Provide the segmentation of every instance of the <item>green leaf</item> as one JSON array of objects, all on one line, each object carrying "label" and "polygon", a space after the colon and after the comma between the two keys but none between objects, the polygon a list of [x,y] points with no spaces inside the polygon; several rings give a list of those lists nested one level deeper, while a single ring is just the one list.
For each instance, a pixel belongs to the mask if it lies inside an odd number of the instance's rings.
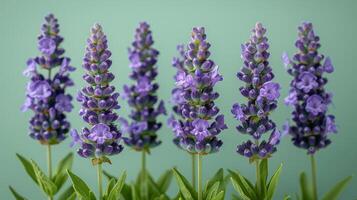
[{"label": "green leaf", "polygon": [[129,200],[139,200],[140,194],[139,196],[138,190],[135,185],[136,184],[132,184],[131,187],[132,196],[131,194],[132,198],[132,199]]},{"label": "green leaf", "polygon": [[278,183],[280,175],[282,169],[282,165],[281,163],[279,167],[276,171],[271,178],[269,182],[267,192],[267,197],[266,195],[267,200],[271,200],[272,199]]},{"label": "green leaf", "polygon": [[217,182],[219,182],[219,184],[217,190],[224,190],[223,184],[224,186],[223,180],[224,182],[224,172],[222,168],[218,170],[212,178],[208,180],[203,191],[203,197],[204,199],[208,198],[205,196],[209,193],[208,192],[213,185]]},{"label": "green leaf", "polygon": [[213,200],[224,200],[225,193],[226,192],[222,191],[220,192],[215,196],[211,199]]},{"label": "green leaf", "polygon": [[196,192],[191,185],[187,180],[177,169],[173,168],[173,172],[175,176],[181,193],[183,197],[187,200],[197,199],[197,194]]},{"label": "green leaf", "polygon": [[116,182],[116,180],[115,179],[111,179],[108,183],[107,186],[106,191],[104,195],[103,199],[106,199],[109,195],[114,186]]},{"label": "green leaf", "polygon": [[266,195],[267,189],[266,182],[267,184],[268,172],[268,159],[262,159],[259,166],[260,179],[258,183],[256,184],[259,184],[261,189],[260,194],[261,197],[265,197]]},{"label": "green leaf", "polygon": [[132,194],[132,189],[130,185],[124,184],[123,188],[121,192],[122,197],[126,200],[130,200],[133,199]]},{"label": "green leaf", "polygon": [[17,200],[26,200],[28,199],[24,197],[17,192],[16,193],[15,189],[10,186],[9,187],[9,188],[11,192],[15,198]]},{"label": "green leaf", "polygon": [[116,200],[120,197],[120,193],[124,185],[126,177],[126,173],[125,170],[118,180],[109,194],[108,198],[106,199],[109,200]]},{"label": "green leaf", "polygon": [[91,190],[90,189],[84,181],[76,175],[74,174],[69,170],[67,170],[67,172],[69,176],[70,177],[73,184],[73,187],[79,197],[80,197],[87,200],[91,199],[91,195],[90,194]]},{"label": "green leaf", "polygon": [[337,200],[340,194],[352,179],[352,176],[349,176],[339,182],[328,192],[323,196],[322,200]]},{"label": "green leaf", "polygon": [[103,170],[103,173],[106,178],[110,181],[111,179],[115,179],[113,180],[117,181],[117,178],[109,173],[107,171]]},{"label": "green leaf", "polygon": [[218,181],[210,187],[209,190],[204,193],[204,195],[203,195],[205,200],[212,200],[216,195],[217,194],[220,183],[220,181]]},{"label": "green leaf", "polygon": [[38,184],[37,178],[32,165],[31,162],[21,155],[20,154],[16,154],[16,155],[22,164],[24,168],[27,173],[36,184]]},{"label": "green leaf", "polygon": [[168,170],[164,172],[159,178],[157,182],[158,187],[159,187],[161,192],[164,193],[168,190],[169,187],[172,180],[173,175],[172,170]]},{"label": "green leaf", "polygon": [[239,184],[237,180],[232,177],[231,176],[231,181],[235,190],[239,193],[241,199],[244,200],[251,200],[251,198],[247,196],[243,188],[240,183]]},{"label": "green leaf", "polygon": [[285,195],[283,199],[284,200],[291,200],[292,199],[289,195]]},{"label": "green leaf", "polygon": [[48,177],[44,174],[36,163],[32,160],[31,161],[32,166],[37,178],[37,180],[41,189],[48,195],[53,196],[57,191],[57,186],[51,181],[49,177]]},{"label": "green leaf", "polygon": [[235,194],[232,194],[232,200],[241,200],[243,199]]},{"label": "green leaf", "polygon": [[306,200],[313,199],[313,194],[311,189],[311,185],[308,180],[307,177],[306,173],[304,172],[303,171],[300,175],[300,182],[301,196],[303,200]]},{"label": "green leaf", "polygon": [[231,171],[233,170],[228,170],[231,175],[231,179],[235,180],[233,181],[232,182],[234,187],[240,194],[242,198],[248,197],[248,198],[252,199],[256,199],[258,198],[254,187],[249,181],[249,180],[245,178],[237,172]]},{"label": "green leaf", "polygon": [[73,194],[66,199],[67,200],[76,200],[76,196],[77,197],[75,192],[73,193],[71,193]]},{"label": "green leaf", "polygon": [[56,170],[55,175],[53,178],[54,183],[55,183],[58,189],[60,189],[66,181],[68,177],[66,173],[66,170],[72,168],[73,160],[73,153],[68,153],[58,164]]},{"label": "green leaf", "polygon": [[163,196],[167,199],[169,198],[165,195],[165,192],[161,192],[160,188],[159,187],[153,179],[151,175],[149,174],[147,174],[147,183],[148,193],[149,199],[151,199]]},{"label": "green leaf", "polygon": [[72,186],[69,186],[58,198],[58,200],[66,200],[70,198],[75,192]]}]

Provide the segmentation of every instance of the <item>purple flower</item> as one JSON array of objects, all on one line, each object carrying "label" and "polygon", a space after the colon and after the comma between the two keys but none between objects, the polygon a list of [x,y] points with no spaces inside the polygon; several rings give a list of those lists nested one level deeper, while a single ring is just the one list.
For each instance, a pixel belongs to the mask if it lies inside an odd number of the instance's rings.
[{"label": "purple flower", "polygon": [[[65,74],[61,73],[62,64],[65,60],[68,66],[69,64],[69,58],[63,56],[64,52],[64,49],[60,48],[63,39],[59,34],[59,25],[56,18],[51,14],[45,17],[45,22],[41,28],[41,33],[38,39],[38,47],[42,54],[34,58],[27,59],[27,67],[23,74],[31,79],[27,86],[25,103],[21,108],[22,111],[31,110],[34,112],[34,116],[30,120],[29,136],[37,140],[42,144],[51,145],[57,144],[64,140],[70,129],[70,124],[67,120],[64,112],[70,112],[73,107],[71,103],[72,97],[65,92],[68,87],[73,85],[73,81],[69,78],[69,73]],[[60,68],[59,70],[51,71],[56,68]],[[75,70],[72,66],[70,71]],[[42,71],[47,71],[42,74],[40,72]],[[43,70],[36,70],[41,68]]]},{"label": "purple flower", "polygon": [[153,42],[152,33],[149,25],[145,22],[141,22],[135,32],[134,40],[131,47],[129,49],[129,54],[130,66],[132,70],[130,77],[135,83],[130,86],[124,86],[125,95],[124,95],[131,109],[131,113],[129,116],[131,119],[130,123],[126,120],[121,120],[121,124],[126,128],[123,128],[128,137],[124,139],[125,144],[138,151],[149,151],[149,149],[158,146],[161,142],[158,137],[157,132],[161,127],[162,123],[157,121],[157,117],[162,114],[166,114],[166,112],[163,101],[159,101],[157,94],[157,90],[159,89],[159,85],[155,81],[158,72],[156,64],[159,53],[156,49],[153,48]]},{"label": "purple flower", "polygon": [[174,78],[176,87],[172,91],[173,112],[177,115],[177,119],[170,117],[168,123],[174,133],[174,143],[180,148],[192,154],[208,154],[218,152],[223,143],[218,137],[222,130],[227,129],[223,115],[218,115],[219,110],[214,101],[219,97],[218,93],[214,91],[214,86],[224,78],[218,73],[218,67],[213,61],[209,59],[210,53],[209,49],[210,45],[206,40],[205,28],[201,27],[193,28],[191,40],[187,46],[179,45],[177,48],[180,56],[173,59],[172,65],[178,70]]},{"label": "purple flower", "polygon": [[317,86],[318,88],[318,83],[315,81],[317,80],[316,76],[309,72],[304,72],[299,75],[299,81],[296,83],[296,87],[301,90],[302,90],[306,93],[310,92],[310,90],[315,89]]},{"label": "purple flower", "polygon": [[71,66],[70,65],[70,59],[68,58],[64,58],[61,64],[59,72],[61,74],[65,74],[67,72],[71,72],[75,71],[75,68]]},{"label": "purple flower", "polygon": [[[237,146],[237,152],[241,155],[250,158],[252,162],[255,159],[261,159],[270,157],[276,150],[276,147],[280,140],[281,135],[273,121],[269,119],[269,114],[277,108],[277,101],[280,95],[280,84],[273,82],[274,75],[268,61],[269,55],[270,55],[268,51],[269,46],[267,37],[265,35],[266,29],[258,22],[253,30],[249,41],[242,45],[242,51],[241,55],[244,65],[241,70],[237,73],[237,77],[246,84],[242,88],[241,86],[240,91],[243,96],[246,97],[248,102],[245,104],[234,103],[231,111],[234,116],[240,123],[236,128],[240,133],[251,135],[254,142],[249,140]],[[268,141],[261,139],[263,134],[270,134],[270,136]],[[289,58],[285,56],[283,58],[286,62],[287,66]]]},{"label": "purple flower", "polygon": [[36,73],[36,61],[35,63],[34,59],[30,59],[32,58],[28,59],[27,64],[27,68],[23,71],[23,75],[27,77],[33,77],[31,76],[36,75],[37,71]]},{"label": "purple flower", "polygon": [[315,94],[311,96],[306,100],[306,108],[305,106],[306,111],[310,113],[315,116],[319,114],[320,113],[324,113],[326,111],[327,107],[325,103],[324,103],[322,98],[321,97],[321,96]]},{"label": "purple flower", "polygon": [[77,144],[82,144],[82,140],[79,135],[77,131],[78,130],[73,129],[70,131],[70,135],[72,138],[72,142],[70,143],[70,147],[72,147]]},{"label": "purple flower", "polygon": [[[80,146],[77,152],[81,157],[95,159],[100,163],[108,159],[102,159],[102,157],[110,156],[118,154],[124,149],[120,142],[122,135],[115,122],[117,122],[119,117],[114,111],[120,108],[117,101],[119,94],[115,92],[115,88],[109,84],[113,81],[115,77],[109,70],[113,61],[110,60],[111,53],[108,49],[107,39],[105,34],[103,33],[102,28],[99,24],[95,24],[91,30],[91,34],[87,41],[86,53],[82,65],[86,72],[83,78],[88,84],[78,94],[77,100],[81,103],[80,115],[84,121],[88,124],[88,128],[86,127],[78,134],[79,138],[75,135],[74,142],[81,141]],[[61,108],[70,108],[65,106],[65,99],[62,100]],[[68,67],[68,63],[62,63],[64,67]],[[67,69],[63,71],[71,71]]]},{"label": "purple flower", "polygon": [[308,154],[313,154],[320,149],[324,148],[331,143],[330,139],[327,137],[328,133],[336,133],[337,131],[333,115],[327,115],[327,108],[332,100],[332,96],[330,93],[326,92],[324,87],[328,80],[324,76],[324,72],[331,73],[334,71],[331,60],[318,52],[320,46],[320,38],[316,36],[311,23],[305,22],[298,29],[298,38],[294,45],[299,49],[294,56],[287,71],[294,78],[291,82],[291,88],[288,96],[285,100],[286,104],[293,107],[294,111],[292,113],[292,123],[285,125],[285,131],[289,133],[292,137],[293,144],[296,146],[307,150]]},{"label": "purple flower", "polygon": [[291,62],[287,53],[285,51],[282,55],[282,59],[283,63],[286,68],[291,64]]},{"label": "purple flower", "polygon": [[31,82],[28,84],[27,91],[28,96],[33,98],[42,100],[47,98],[47,97],[51,96],[52,92],[51,93],[51,88],[50,84],[46,81],[42,80],[44,81],[37,81]]},{"label": "purple flower", "polygon": [[279,91],[280,89],[280,85],[277,83],[272,82],[268,81],[270,82],[265,82],[260,90],[260,96],[265,97],[267,100],[272,101],[276,100],[278,99],[280,95]]},{"label": "purple flower", "polygon": [[110,127],[105,124],[101,123],[95,125],[91,128],[90,133],[88,136],[89,139],[98,144],[102,144],[107,140],[111,140],[113,137],[112,133],[110,131]]},{"label": "purple flower", "polygon": [[71,111],[73,107],[73,105],[71,103],[72,97],[68,95],[61,94],[56,97],[56,102],[55,107],[58,111],[63,112],[71,112]]},{"label": "purple flower", "polygon": [[49,56],[53,54],[56,49],[56,43],[52,38],[48,37],[44,37],[39,40],[39,45],[38,47],[39,49],[42,53],[43,54],[47,56]]}]

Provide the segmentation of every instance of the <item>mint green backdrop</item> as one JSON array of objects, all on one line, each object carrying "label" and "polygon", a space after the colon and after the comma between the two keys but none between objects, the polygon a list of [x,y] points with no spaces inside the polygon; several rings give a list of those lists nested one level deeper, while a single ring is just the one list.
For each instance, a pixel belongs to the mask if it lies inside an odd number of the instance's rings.
[{"label": "mint green backdrop", "polygon": [[[165,100],[169,109],[170,92],[174,84],[172,78],[175,72],[171,65],[171,59],[176,53],[175,46],[183,42],[188,43],[192,26],[205,26],[209,41],[212,45],[212,58],[220,67],[224,80],[217,85],[216,89],[222,95],[217,103],[226,117],[227,123],[230,128],[221,134],[224,144],[222,150],[218,153],[204,158],[204,178],[210,177],[219,167],[237,169],[253,180],[255,170],[246,159],[235,153],[236,145],[248,138],[238,134],[235,129],[236,122],[230,113],[231,104],[245,100],[239,95],[238,88],[243,84],[237,80],[235,75],[242,65],[240,57],[240,44],[247,40],[255,23],[259,20],[266,26],[270,44],[271,64],[276,75],[276,79],[282,86],[279,108],[271,117],[281,126],[290,114],[291,110],[283,105],[283,97],[287,94],[290,77],[286,74],[280,59],[282,51],[287,51],[290,55],[295,52],[294,43],[297,36],[297,27],[304,19],[313,22],[316,32],[321,38],[322,47],[321,52],[331,57],[336,70],[329,78],[327,89],[334,93],[334,102],[329,111],[336,115],[340,134],[330,136],[333,142],[329,147],[317,153],[319,194],[321,195],[339,179],[357,172],[356,147],[357,136],[356,131],[356,70],[357,1],[266,0],[262,1],[164,0],[136,1],[101,0],[0,0],[0,54],[1,62],[0,83],[1,87],[0,120],[1,129],[0,146],[0,200],[12,199],[6,186],[11,184],[21,193],[32,199],[45,199],[27,176],[15,156],[17,152],[34,159],[45,169],[45,148],[27,136],[28,119],[32,116],[31,112],[21,113],[19,109],[24,100],[24,93],[27,80],[22,74],[27,58],[38,54],[36,38],[44,16],[51,11],[58,17],[62,35],[65,39],[63,45],[77,70],[72,75],[77,85],[69,91],[73,94],[83,85],[81,62],[90,27],[96,22],[101,23],[107,33],[113,61],[112,69],[116,76],[114,83],[118,90],[122,91],[123,84],[128,82],[129,69],[127,55],[127,48],[132,42],[134,29],[139,22],[145,20],[151,24],[156,47],[160,52],[158,81],[160,85],[159,96]],[[270,161],[270,169],[275,168],[282,162],[284,165],[276,199],[282,199],[283,195],[298,192],[298,174],[304,170],[311,171],[306,151],[293,147],[288,136],[283,139],[278,151]],[[157,176],[166,169],[176,166],[190,178],[190,161],[187,154],[177,149],[172,143],[172,133],[165,124],[158,134],[164,143],[153,151],[147,164],[153,176]],[[106,165],[105,169],[114,174],[119,174],[126,168],[131,181],[140,167],[140,154],[126,148],[123,153],[112,158],[113,165]],[[95,169],[91,166],[90,161],[76,156],[73,170],[89,183],[92,188],[96,187]],[[68,147],[70,138],[63,143],[53,148],[55,160],[74,150]],[[340,199],[349,200],[357,198],[357,181],[355,178]],[[79,105],[75,102],[75,109],[68,116],[74,128],[81,128],[83,123],[78,116]],[[121,100],[122,109],[118,112],[122,116],[128,116],[128,107],[125,101]],[[169,190],[173,194],[176,190],[176,185]],[[160,118],[164,123],[167,118]]]}]

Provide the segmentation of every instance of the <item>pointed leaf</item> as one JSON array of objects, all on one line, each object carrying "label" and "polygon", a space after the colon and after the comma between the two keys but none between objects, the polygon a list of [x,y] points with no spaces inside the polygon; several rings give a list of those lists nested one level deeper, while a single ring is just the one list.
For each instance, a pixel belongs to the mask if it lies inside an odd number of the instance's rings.
[{"label": "pointed leaf", "polygon": [[238,192],[242,200],[250,200],[253,198],[248,197],[244,190],[245,190],[237,180],[232,177],[231,176],[231,181],[235,190]]},{"label": "pointed leaf", "polygon": [[86,199],[91,199],[90,192],[91,192],[90,189],[84,181],[76,175],[74,174],[69,170],[67,170],[67,172],[69,176],[70,177],[73,184],[73,187],[79,197]]},{"label": "pointed leaf", "polygon": [[322,200],[337,200],[340,194],[352,179],[352,176],[349,176],[339,182],[328,192],[323,196]]},{"label": "pointed leaf", "polygon": [[75,192],[73,193],[71,193],[73,194],[66,199],[67,200],[76,200],[76,196],[77,197]]},{"label": "pointed leaf", "polygon": [[16,155],[22,164],[24,168],[27,173],[36,184],[38,184],[36,175],[33,169],[33,167],[30,161],[26,159],[26,158],[19,154],[16,154]]},{"label": "pointed leaf", "polygon": [[291,200],[292,199],[289,195],[285,195],[283,199],[284,200]]},{"label": "pointed leaf", "polygon": [[70,198],[75,192],[72,186],[69,186],[58,198],[58,200],[66,200]]},{"label": "pointed leaf", "polygon": [[120,193],[125,183],[126,175],[126,173],[125,170],[118,180],[111,191],[107,199],[108,200],[116,200],[120,197]]},{"label": "pointed leaf", "polygon": [[232,200],[243,200],[243,199],[235,194],[232,194]]},{"label": "pointed leaf", "polygon": [[306,173],[304,172],[303,171],[300,175],[300,182],[301,196],[303,200],[313,199],[313,194],[311,189],[311,185],[308,180],[307,177]]},{"label": "pointed leaf", "polygon": [[[224,178],[224,173],[222,168],[218,170],[212,178],[208,180],[206,184],[204,189],[203,190],[203,198],[206,199],[206,194],[207,196],[208,192],[213,185],[217,182],[219,182],[219,185],[217,186],[220,186],[221,182],[223,182]],[[219,187],[216,189],[218,190],[223,187]],[[225,183],[221,183],[223,184]]]},{"label": "pointed leaf", "polygon": [[222,191],[220,192],[216,195],[216,196],[211,199],[213,200],[224,200],[224,197],[225,193],[226,192]]},{"label": "pointed leaf", "polygon": [[164,172],[159,178],[157,182],[158,187],[159,187],[161,192],[164,193],[168,190],[169,187],[172,180],[173,175],[172,170],[168,170]]},{"label": "pointed leaf", "polygon": [[[231,175],[231,179],[232,177],[236,184],[236,185],[235,189],[239,192],[243,199],[243,196],[245,196],[251,199],[257,199],[257,194],[256,194],[254,186],[250,183],[248,179],[245,178],[238,172],[237,171],[235,172],[231,170],[228,170]],[[236,187],[239,186],[239,188]],[[238,189],[240,190],[237,190]]]},{"label": "pointed leaf", "polygon": [[45,192],[45,194],[52,196],[57,193],[57,187],[50,179],[50,178],[45,175],[36,163],[32,160],[31,159],[31,163],[34,171],[36,175],[37,180],[41,189]]},{"label": "pointed leaf", "polygon": [[123,188],[121,192],[122,197],[126,200],[130,200],[133,199],[132,194],[132,189],[130,185],[124,184]]},{"label": "pointed leaf", "polygon": [[208,190],[207,192],[206,190],[206,194],[203,195],[205,200],[210,200],[214,198],[212,197],[215,197],[218,192],[218,190],[220,183],[218,180],[216,183],[211,186]]},{"label": "pointed leaf", "polygon": [[182,195],[186,200],[197,199],[197,194],[196,192],[187,180],[178,170],[174,168],[173,171],[174,174],[176,178],[180,191]]},{"label": "pointed leaf", "polygon": [[116,180],[115,179],[111,179],[108,183],[107,186],[106,191],[104,196],[108,197],[116,182]]},{"label": "pointed leaf", "polygon": [[117,181],[117,178],[109,173],[107,171],[103,170],[103,173],[106,178],[110,181],[111,179],[115,179],[113,180]]},{"label": "pointed leaf", "polygon": [[17,192],[16,193],[15,189],[10,186],[9,187],[9,188],[11,192],[15,198],[17,200],[28,200],[26,198],[21,195]]},{"label": "pointed leaf", "polygon": [[70,153],[66,155],[58,164],[55,175],[52,180],[56,185],[58,189],[60,189],[66,181],[68,177],[66,173],[66,170],[72,168],[73,160],[73,153]]},{"label": "pointed leaf", "polygon": [[268,185],[267,194],[267,200],[271,200],[272,199],[278,183],[280,175],[282,169],[282,165],[281,163],[279,167],[276,171],[271,178]]}]

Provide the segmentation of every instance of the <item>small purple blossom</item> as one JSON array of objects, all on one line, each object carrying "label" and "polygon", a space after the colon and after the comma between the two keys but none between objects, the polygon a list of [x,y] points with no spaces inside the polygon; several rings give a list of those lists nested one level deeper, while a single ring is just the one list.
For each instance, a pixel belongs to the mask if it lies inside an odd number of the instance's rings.
[{"label": "small purple blossom", "polygon": [[[277,101],[280,95],[280,85],[272,81],[274,77],[274,75],[268,61],[269,56],[268,47],[269,49],[268,38],[265,36],[266,30],[261,23],[257,23],[253,30],[249,41],[242,45],[242,51],[241,55],[244,65],[241,70],[237,74],[238,79],[244,82],[245,86],[241,87],[240,90],[241,94],[249,100],[246,104],[234,104],[231,111],[234,116],[241,123],[236,128],[241,134],[248,134],[252,136],[253,140],[249,140],[237,146],[237,152],[242,155],[249,158],[250,160],[268,158],[276,151],[276,147],[279,143],[281,136],[280,132],[276,128],[275,123],[269,119],[269,114],[277,108]],[[270,136],[268,140],[261,139],[263,135],[270,132]],[[287,62],[288,58],[284,55],[283,59]]]},{"label": "small purple blossom", "polygon": [[[72,132],[73,144],[79,144],[79,148],[77,152],[81,157],[95,159],[100,163],[109,159],[101,159],[104,157],[118,154],[123,150],[123,146],[120,143],[122,135],[115,123],[118,119],[118,115],[114,111],[120,108],[117,101],[119,94],[115,92],[115,87],[111,86],[110,84],[115,78],[113,74],[108,70],[113,62],[110,59],[111,53],[108,48],[106,35],[103,33],[102,28],[99,24],[96,24],[92,27],[90,36],[87,41],[86,53],[85,54],[82,65],[86,72],[83,78],[88,84],[79,91],[77,99],[81,104],[80,115],[84,121],[88,124],[89,128],[85,127],[79,134],[75,131]],[[70,71],[69,65],[63,62],[63,66],[68,68],[63,71]],[[61,107],[66,107],[64,102]]]},{"label": "small purple blossom", "polygon": [[160,101],[157,95],[157,91],[159,88],[159,84],[155,82],[158,72],[156,63],[159,55],[159,51],[152,47],[154,43],[149,24],[145,22],[141,22],[135,31],[134,40],[131,47],[129,49],[129,54],[130,66],[132,70],[130,78],[136,82],[130,86],[126,85],[124,87],[124,96],[128,103],[131,109],[131,113],[129,116],[132,120],[129,122],[122,118],[120,122],[128,137],[123,138],[126,145],[138,151],[147,151],[161,144],[157,134],[163,124],[157,120],[159,116],[166,113],[163,101]]},{"label": "small purple blossom", "polygon": [[298,51],[290,62],[290,66],[286,71],[294,78],[291,82],[291,88],[288,96],[285,100],[286,104],[293,107],[292,117],[293,123],[286,124],[284,129],[292,136],[292,141],[297,147],[306,149],[309,154],[313,154],[320,149],[324,148],[331,143],[330,139],[327,137],[328,133],[336,133],[337,131],[333,115],[327,115],[328,106],[332,100],[332,96],[330,93],[326,92],[324,87],[328,80],[324,76],[323,78],[324,72],[331,73],[335,70],[329,57],[326,58],[317,51],[320,47],[320,38],[316,36],[311,23],[305,22],[298,28],[298,38],[294,45],[298,48]]},{"label": "small purple blossom", "polygon": [[218,137],[222,130],[227,129],[223,115],[218,115],[219,109],[215,104],[214,100],[218,98],[219,94],[213,90],[215,85],[224,78],[218,72],[218,67],[213,61],[209,59],[210,53],[209,49],[210,45],[206,40],[205,28],[201,27],[193,28],[191,40],[187,46],[180,45],[177,47],[180,57],[175,57],[172,62],[173,67],[177,68],[177,72],[174,78],[176,87],[172,91],[172,96],[173,110],[177,118],[173,116],[169,118],[168,123],[174,133],[174,143],[180,148],[192,154],[208,154],[218,152],[223,143]]},{"label": "small purple blossom", "polygon": [[[73,107],[71,103],[72,98],[69,94],[65,94],[68,87],[73,85],[73,81],[69,78],[69,73],[65,74],[61,73],[62,66],[61,65],[65,60],[68,66],[70,59],[63,56],[65,51],[60,47],[63,39],[59,34],[59,25],[56,18],[51,13],[45,17],[45,22],[42,26],[40,35],[38,38],[38,47],[42,55],[27,60],[27,67],[23,73],[27,77],[31,79],[27,86],[25,104],[21,107],[21,111],[32,110],[34,114],[30,121],[29,136],[37,140],[42,144],[48,144],[52,145],[57,144],[64,140],[70,129],[70,124],[67,120],[64,112],[70,112]],[[51,71],[56,68],[60,68],[55,74]],[[39,72],[43,70],[46,71],[43,75]],[[70,71],[74,71],[75,67],[71,67]]]}]

